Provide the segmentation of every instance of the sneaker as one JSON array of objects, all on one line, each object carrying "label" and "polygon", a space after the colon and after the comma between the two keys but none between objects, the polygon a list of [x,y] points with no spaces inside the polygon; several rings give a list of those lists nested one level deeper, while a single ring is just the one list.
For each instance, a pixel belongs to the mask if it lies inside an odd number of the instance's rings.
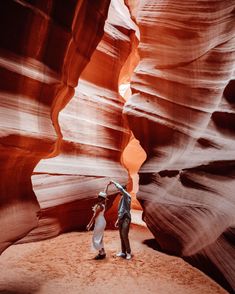
[{"label": "sneaker", "polygon": [[129,253],[126,254],[126,259],[129,260],[132,258],[131,254]]},{"label": "sneaker", "polygon": [[118,257],[125,257],[127,255],[125,253],[121,252],[120,252],[115,255]]},{"label": "sneaker", "polygon": [[94,259],[97,260],[101,260],[105,258],[106,256],[106,254],[101,254],[103,255],[99,254],[97,256],[96,255]]}]

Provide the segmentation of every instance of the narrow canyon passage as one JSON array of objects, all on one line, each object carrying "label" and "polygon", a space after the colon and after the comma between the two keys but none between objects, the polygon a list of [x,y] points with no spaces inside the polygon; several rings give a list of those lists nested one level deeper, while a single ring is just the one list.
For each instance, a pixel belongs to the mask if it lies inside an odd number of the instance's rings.
[{"label": "narrow canyon passage", "polygon": [[[233,0],[213,1],[173,0],[99,0],[95,1],[79,0],[64,1],[56,0],[8,0],[0,2],[1,27],[0,68],[0,245],[2,271],[0,275],[3,291],[18,292],[13,283],[23,286],[26,274],[35,278],[38,288],[27,284],[30,293],[50,293],[51,288],[68,287],[68,281],[77,289],[76,283],[85,287],[85,275],[91,285],[95,281],[99,284],[104,277],[92,263],[89,248],[83,246],[83,240],[88,247],[91,234],[83,232],[92,214],[91,208],[96,201],[98,192],[103,191],[110,178],[126,185],[132,196],[133,223],[139,223],[143,212],[145,227],[133,226],[131,232],[135,254],[133,263],[128,264],[127,272],[130,277],[129,283],[136,289],[132,278],[139,277],[139,289],[153,292],[154,286],[151,281],[156,280],[159,293],[175,288],[180,293],[210,293],[210,289],[221,291],[220,287],[202,280],[203,274],[194,269],[198,274],[193,292],[187,288],[192,279],[191,274],[183,281],[171,273],[171,267],[165,261],[174,261],[183,271],[193,268],[185,260],[211,277],[232,294],[235,288],[235,197],[235,100],[234,96],[235,50],[235,4]],[[111,257],[119,244],[116,231],[107,231],[107,247],[110,259],[103,263],[105,271],[109,267],[113,270],[115,263],[123,270],[122,261]],[[107,228],[113,228],[117,213],[117,189],[110,187],[110,200],[107,211]],[[141,234],[154,238],[159,250],[183,259],[164,255],[142,244]],[[79,268],[72,264],[72,257],[87,270],[80,281]],[[61,247],[56,251],[58,239],[66,251],[67,265],[60,251]],[[86,258],[68,252],[69,244],[77,254],[83,247]],[[21,243],[40,241],[51,239],[38,243],[22,244],[5,249],[16,242]],[[15,273],[22,262],[18,280],[12,279]],[[44,269],[54,281],[51,285],[43,273]],[[144,289],[144,277],[149,282],[150,288]],[[60,276],[59,270],[63,271],[63,264],[66,268],[65,276]],[[108,276],[117,287],[118,283],[113,276]],[[12,282],[7,289],[8,278],[7,271]],[[51,238],[72,231],[76,233]],[[89,279],[88,266],[94,274]],[[36,267],[41,261],[43,265],[37,272]],[[67,278],[74,271],[74,280]],[[49,252],[54,257],[46,261]],[[42,286],[43,277],[48,281]],[[60,262],[51,267],[55,260]],[[23,255],[17,251],[20,247]]]}]

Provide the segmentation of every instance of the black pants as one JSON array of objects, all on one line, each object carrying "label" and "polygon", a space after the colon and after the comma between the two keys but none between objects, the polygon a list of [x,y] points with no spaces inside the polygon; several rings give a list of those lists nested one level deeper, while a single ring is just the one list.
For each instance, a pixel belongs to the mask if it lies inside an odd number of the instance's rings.
[{"label": "black pants", "polygon": [[131,253],[130,245],[128,236],[129,232],[129,231],[131,220],[129,217],[125,216],[123,218],[119,220],[118,225],[119,223],[119,230],[121,242],[122,252],[125,253]]}]

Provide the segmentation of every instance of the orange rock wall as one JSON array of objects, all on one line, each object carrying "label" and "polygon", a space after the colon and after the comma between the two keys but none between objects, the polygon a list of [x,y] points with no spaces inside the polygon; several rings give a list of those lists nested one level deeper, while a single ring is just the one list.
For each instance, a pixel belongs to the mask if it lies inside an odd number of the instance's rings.
[{"label": "orange rock wall", "polygon": [[[87,1],[71,1],[67,2],[59,1],[1,1],[0,7],[1,24],[0,29],[1,39],[0,60],[1,66],[0,75],[0,91],[1,95],[0,104],[0,118],[1,132],[0,143],[1,153],[0,158],[1,162],[0,209],[0,221],[1,225],[0,238],[0,252],[16,240],[24,236],[38,224],[39,205],[32,187],[31,176],[35,167],[42,158],[58,154],[61,137],[60,127],[58,123],[58,113],[68,102],[72,97],[80,74],[89,60],[103,34],[103,29],[110,1],[95,1],[95,4]],[[87,41],[84,43],[84,34],[86,34]]]},{"label": "orange rock wall", "polygon": [[234,173],[235,169],[235,121],[233,81],[227,86],[233,75],[235,62],[234,39],[235,28],[234,1],[136,1],[127,1],[140,31],[140,42],[138,48],[140,60],[131,81],[132,96],[125,105],[124,112],[128,119],[131,129],[147,154],[147,158],[140,170],[140,189],[138,196],[144,210],[144,218],[162,250],[185,257],[198,267],[203,269],[230,290],[235,287],[234,251],[235,239],[234,233],[235,215],[234,191],[235,187]]},{"label": "orange rock wall", "polygon": [[[41,208],[41,216],[38,227],[29,234],[22,242],[53,236],[66,231],[85,228],[92,214],[92,206],[95,202],[99,191],[103,191],[111,178],[123,184],[128,182],[129,178],[127,171],[121,164],[121,156],[130,136],[130,132],[122,115],[124,101],[118,92],[119,79],[120,71],[127,59],[132,49],[130,35],[136,25],[131,21],[129,11],[122,1],[116,0],[111,2],[106,23],[104,27],[104,35],[93,54],[89,63],[81,75],[73,98],[60,113],[58,121],[63,138],[60,143],[58,156],[42,160],[36,167],[32,178],[34,190]],[[113,205],[112,211],[107,212],[107,220],[110,225],[116,221],[117,205]],[[111,196],[118,191],[111,185],[108,192]],[[110,196],[108,207],[112,204],[114,197]]]},{"label": "orange rock wall", "polygon": [[[147,158],[140,170],[140,189],[138,196],[144,211],[143,217],[156,239],[161,250],[184,258],[214,278],[232,293],[235,286],[234,250],[235,240],[235,216],[234,187],[235,155],[234,66],[235,62],[234,37],[235,32],[234,1],[169,1],[145,0],[141,1],[125,0],[126,8],[122,0],[105,1],[62,1],[50,0],[1,1],[0,94],[0,123],[1,127],[0,144],[1,175],[0,196],[0,252],[19,239],[23,242],[47,238],[69,230],[83,229],[92,213],[90,208],[98,192],[104,189],[109,177],[126,184],[129,176],[123,165],[127,167],[130,173],[137,168],[130,165],[131,159],[136,160],[139,153],[129,152],[126,159],[122,158],[122,153],[130,137],[130,129],[146,152]],[[131,74],[131,85],[132,95],[126,103],[118,93],[120,83],[129,83]],[[112,195],[108,206],[115,205],[107,213],[108,222],[112,222],[116,215],[117,200]],[[129,129],[122,115],[122,110],[129,123]],[[139,62],[132,76],[132,72],[139,57]],[[113,186],[109,192],[114,195],[115,191]]]}]

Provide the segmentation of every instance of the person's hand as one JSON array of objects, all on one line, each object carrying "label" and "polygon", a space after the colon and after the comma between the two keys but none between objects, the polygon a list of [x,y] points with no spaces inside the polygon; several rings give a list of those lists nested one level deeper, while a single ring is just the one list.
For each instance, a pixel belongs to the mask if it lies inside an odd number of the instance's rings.
[{"label": "person's hand", "polygon": [[118,228],[119,227],[118,223],[120,222],[118,220],[116,221],[114,226],[116,227],[114,228]]}]

